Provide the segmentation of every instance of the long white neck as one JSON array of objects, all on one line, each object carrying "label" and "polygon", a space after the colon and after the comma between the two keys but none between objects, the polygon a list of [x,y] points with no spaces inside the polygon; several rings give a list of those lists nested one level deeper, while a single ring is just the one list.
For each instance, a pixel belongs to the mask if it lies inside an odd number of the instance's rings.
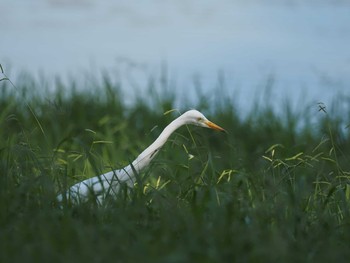
[{"label": "long white neck", "polygon": [[180,115],[180,117],[171,122],[162,132],[156,140],[147,148],[132,162],[132,167],[130,167],[138,173],[146,166],[147,166],[156,155],[159,151],[160,149],[165,143],[169,137],[174,131],[186,123],[183,120]]}]

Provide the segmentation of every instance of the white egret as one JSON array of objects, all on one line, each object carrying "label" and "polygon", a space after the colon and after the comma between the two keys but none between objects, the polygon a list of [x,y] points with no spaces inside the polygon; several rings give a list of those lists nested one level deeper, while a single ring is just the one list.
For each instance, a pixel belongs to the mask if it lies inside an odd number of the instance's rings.
[{"label": "white egret", "polygon": [[177,118],[168,125],[154,142],[147,148],[129,165],[121,169],[108,172],[104,174],[84,180],[70,187],[65,194],[61,194],[57,197],[58,201],[62,201],[65,195],[68,200],[73,203],[79,203],[86,200],[90,197],[94,197],[98,203],[102,203],[106,196],[110,195],[115,196],[119,189],[120,183],[126,183],[129,187],[133,187],[137,175],[141,170],[147,166],[156,155],[172,133],[180,127],[189,124],[221,131],[225,131],[224,129],[210,121],[201,113],[196,110],[189,110]]}]

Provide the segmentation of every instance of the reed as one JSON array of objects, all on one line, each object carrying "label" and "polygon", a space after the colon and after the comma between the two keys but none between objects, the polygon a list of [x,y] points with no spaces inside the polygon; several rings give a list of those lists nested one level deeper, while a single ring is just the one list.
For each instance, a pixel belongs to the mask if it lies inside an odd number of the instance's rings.
[{"label": "reed", "polygon": [[[292,112],[288,106],[278,115],[268,106],[254,108],[245,118],[241,118],[233,102],[218,98],[211,104],[205,103],[207,98],[203,95],[197,105],[192,105],[228,131],[227,136],[194,127],[182,128],[173,135],[151,166],[140,175],[136,187],[130,190],[122,189],[117,200],[110,200],[100,208],[91,203],[60,207],[55,195],[77,181],[126,165],[157,137],[163,127],[177,115],[176,111],[163,115],[174,107],[175,95],[160,94],[153,89],[150,97],[138,99],[127,106],[123,101],[122,87],[107,78],[88,91],[75,88],[76,83],[66,86],[58,82],[55,90],[43,94],[38,82],[27,76],[15,85],[6,78],[0,82],[0,262],[210,262],[344,262],[350,257],[350,159],[349,115],[333,105],[317,105]],[[350,99],[339,98],[335,103],[350,106]]]}]

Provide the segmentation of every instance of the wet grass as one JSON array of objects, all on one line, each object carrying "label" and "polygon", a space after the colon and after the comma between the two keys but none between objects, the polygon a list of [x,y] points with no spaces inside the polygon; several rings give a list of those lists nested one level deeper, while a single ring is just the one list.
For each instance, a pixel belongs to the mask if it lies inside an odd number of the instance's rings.
[{"label": "wet grass", "polygon": [[[55,198],[58,193],[77,181],[126,165],[156,138],[164,127],[177,115],[176,111],[163,115],[174,107],[175,97],[153,93],[149,98],[138,98],[131,106],[124,103],[120,86],[107,79],[89,91],[80,91],[73,86],[57,88],[54,92],[42,94],[38,83],[29,79],[13,86],[8,80],[0,81],[0,262],[236,262],[346,262],[350,255],[350,161],[349,112],[340,112],[337,106],[319,104],[293,112],[288,105],[278,116],[269,106],[255,108],[242,120],[233,103],[223,97],[224,103],[207,104],[204,94],[197,105],[190,105],[205,113],[209,119],[227,129],[228,135],[194,127],[183,127],[172,136],[150,167],[142,173],[135,188],[129,191],[122,189],[118,200],[111,200],[101,207],[88,203],[77,206],[59,206]],[[334,104],[349,107],[350,99],[340,98]],[[186,104],[181,111],[189,109]]]}]

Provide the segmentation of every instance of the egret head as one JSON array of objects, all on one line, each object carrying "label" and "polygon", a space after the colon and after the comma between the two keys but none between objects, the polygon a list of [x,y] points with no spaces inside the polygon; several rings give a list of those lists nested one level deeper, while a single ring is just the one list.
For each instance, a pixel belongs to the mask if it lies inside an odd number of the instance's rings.
[{"label": "egret head", "polygon": [[210,121],[200,112],[196,110],[189,110],[182,115],[185,120],[186,124],[190,124],[202,127],[209,128],[220,131],[225,131],[224,129],[214,123]]}]

